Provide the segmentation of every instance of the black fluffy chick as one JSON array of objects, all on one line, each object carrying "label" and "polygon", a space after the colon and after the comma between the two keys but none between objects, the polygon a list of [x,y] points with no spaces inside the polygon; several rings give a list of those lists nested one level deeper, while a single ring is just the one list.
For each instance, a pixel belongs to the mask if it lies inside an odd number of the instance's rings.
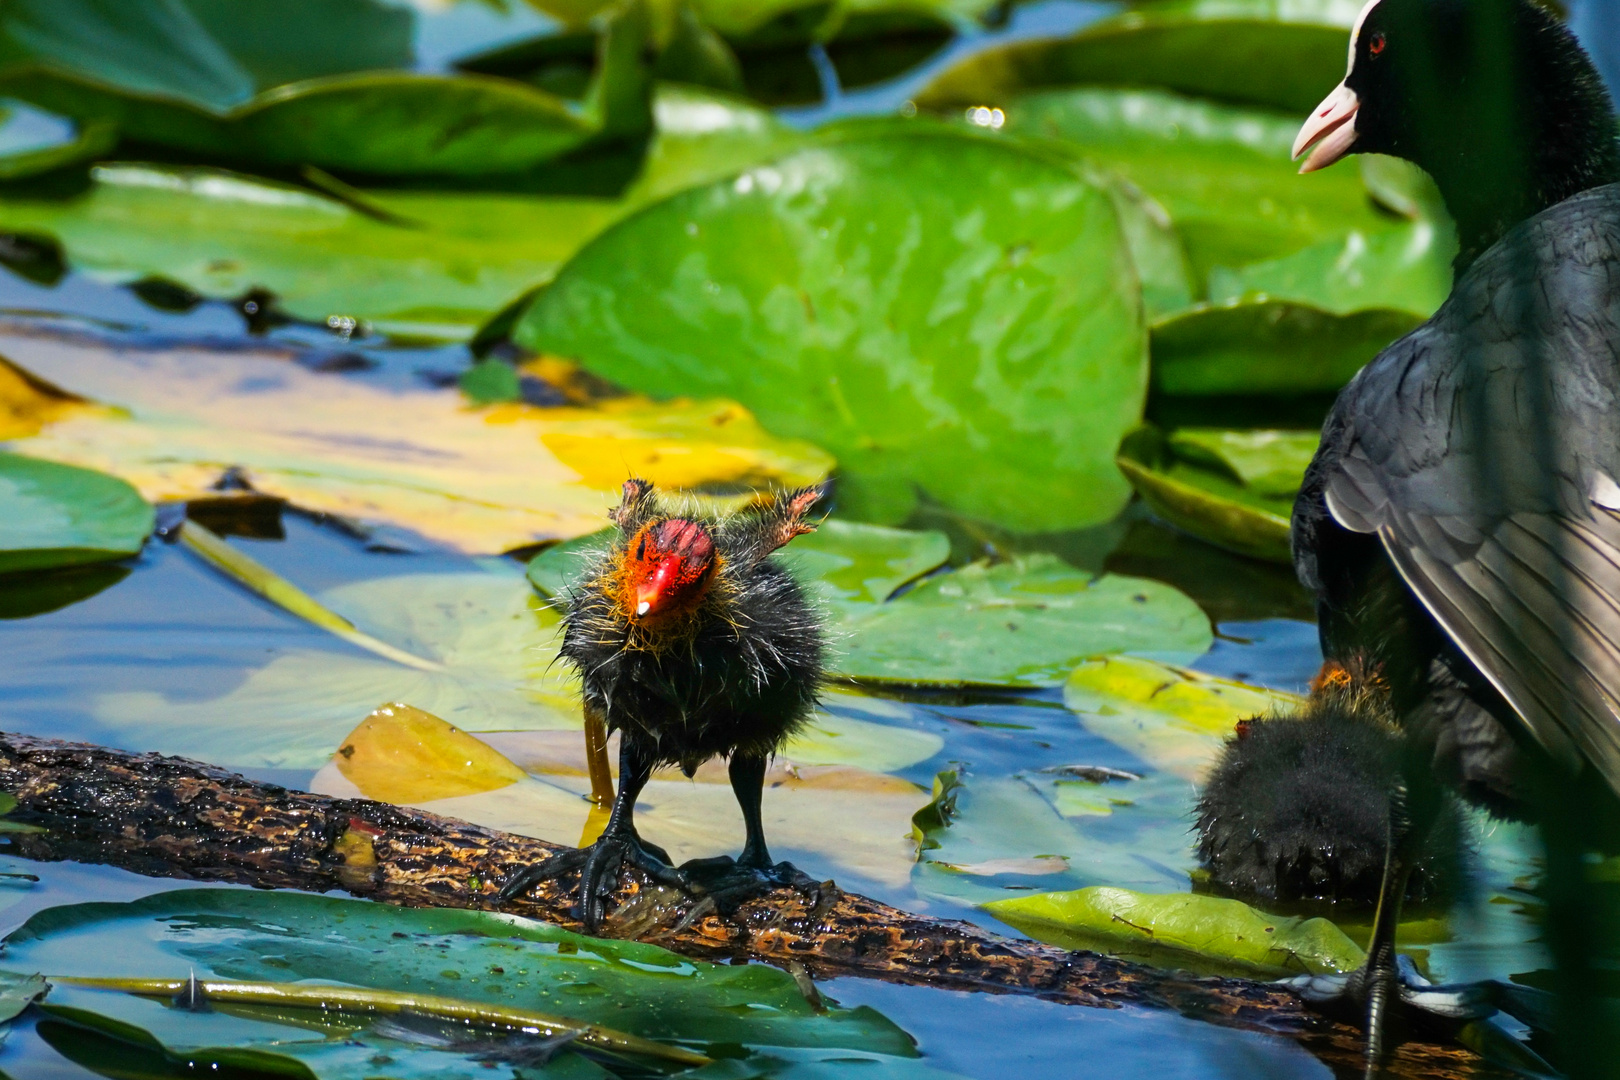
[{"label": "black fluffy chick", "polygon": [[[1216,885],[1226,892],[1264,901],[1328,900],[1371,903],[1378,898],[1391,841],[1404,826],[1399,798],[1407,739],[1391,709],[1388,688],[1359,661],[1346,668],[1332,664],[1319,680],[1307,705],[1295,715],[1244,720],[1207,780],[1198,805],[1199,856]],[[1407,887],[1407,899],[1424,900],[1449,894],[1457,881],[1463,833],[1460,809],[1453,797],[1444,794],[1437,821],[1421,846]]]},{"label": "black fluffy chick", "polygon": [[[588,931],[597,932],[624,865],[631,864],[661,882],[731,902],[779,883],[804,887],[811,881],[787,863],[772,865],[759,813],[767,760],[807,721],[815,704],[823,672],[824,634],[821,617],[790,573],[768,557],[796,536],[815,528],[804,519],[823,494],[812,487],[763,497],[736,514],[715,518],[666,503],[644,480],[630,480],[611,516],[619,534],[566,599],[562,655],[582,676],[584,707],[621,734],[619,785],[608,823],[595,844],[516,872],[502,885],[501,900],[519,894],[536,883],[577,869],[580,873],[580,916]],[[701,860],[675,870],[662,850],[640,841],[633,822],[634,803],[656,767],[677,764],[689,777],[706,759],[729,757],[731,782],[747,827],[741,857]]]}]

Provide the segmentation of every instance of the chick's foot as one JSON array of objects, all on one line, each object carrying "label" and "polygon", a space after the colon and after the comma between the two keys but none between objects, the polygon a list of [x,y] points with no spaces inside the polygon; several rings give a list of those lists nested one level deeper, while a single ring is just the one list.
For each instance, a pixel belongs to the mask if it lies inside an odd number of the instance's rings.
[{"label": "chick's foot", "polygon": [[632,830],[605,834],[590,846],[562,852],[540,863],[519,869],[507,877],[495,897],[497,902],[504,902],[525,893],[539,883],[557,879],[572,871],[580,874],[578,897],[574,912],[589,934],[597,934],[605,917],[607,904],[617,890],[622,869],[628,865],[640,870],[658,883],[684,889],[682,876],[644,846]]},{"label": "chick's foot", "polygon": [[780,888],[792,888],[815,904],[821,899],[822,884],[798,869],[790,862],[756,865],[727,856],[688,861],[675,870],[680,879],[681,887],[691,895],[711,903],[720,915],[729,915],[745,902]]}]

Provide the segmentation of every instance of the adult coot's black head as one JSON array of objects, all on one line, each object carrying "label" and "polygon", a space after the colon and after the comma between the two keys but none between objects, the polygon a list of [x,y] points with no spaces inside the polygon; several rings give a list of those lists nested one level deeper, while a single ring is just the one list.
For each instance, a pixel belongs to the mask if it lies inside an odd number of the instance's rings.
[{"label": "adult coot's black head", "polygon": [[1301,171],[1318,170],[1353,152],[1387,153],[1415,162],[1434,177],[1459,227],[1460,270],[1516,223],[1583,190],[1620,179],[1620,158],[1612,103],[1599,75],[1571,33],[1551,14],[1527,0],[1372,0],[1361,12],[1352,32],[1347,75],[1301,127],[1294,155],[1312,149]]}]

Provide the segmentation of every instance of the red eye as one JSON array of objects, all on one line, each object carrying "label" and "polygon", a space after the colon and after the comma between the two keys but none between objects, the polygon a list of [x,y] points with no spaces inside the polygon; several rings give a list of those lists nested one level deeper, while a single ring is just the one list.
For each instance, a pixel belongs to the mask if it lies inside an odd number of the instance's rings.
[{"label": "red eye", "polygon": [[1368,49],[1371,55],[1376,56],[1380,54],[1384,51],[1386,44],[1384,33],[1379,32],[1373,34],[1369,41]]}]

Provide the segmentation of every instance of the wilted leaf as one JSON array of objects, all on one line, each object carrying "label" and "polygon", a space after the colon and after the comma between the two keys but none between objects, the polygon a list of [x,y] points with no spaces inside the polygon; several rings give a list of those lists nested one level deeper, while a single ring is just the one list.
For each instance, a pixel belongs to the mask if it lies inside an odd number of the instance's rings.
[{"label": "wilted leaf", "polygon": [[521,780],[525,772],[491,747],[433,715],[400,702],[380,707],[344,739],[333,760],[339,771],[369,798],[394,803],[455,797],[497,789]]},{"label": "wilted leaf", "polygon": [[1239,720],[1294,712],[1304,701],[1299,696],[1218,678],[1137,657],[1115,656],[1089,660],[1076,667],[1064,687],[1064,701],[1088,731],[1110,740],[1158,768],[1190,780],[1201,780]]},{"label": "wilted leaf", "polygon": [[1082,658],[1105,653],[1144,652],[1192,658],[1207,650],[1212,637],[1208,619],[1190,599],[1171,587],[1151,580],[1110,575],[1094,578],[1047,554],[995,565],[973,564],[949,574],[932,576],[893,601],[874,608],[850,623],[836,670],[849,677],[910,684],[1056,686]]},{"label": "wilted leaf", "polygon": [[137,554],[154,526],[154,510],[130,484],[107,474],[0,451],[0,574],[114,560]]},{"label": "wilted leaf", "polygon": [[[839,1009],[817,1016],[787,973],[768,966],[695,963],[651,945],[586,937],[529,920],[485,912],[407,908],[297,893],[241,890],[182,890],[123,904],[85,904],[53,908],[36,915],[7,939],[7,960],[12,966],[86,977],[185,977],[281,982],[310,980],[439,995],[500,1006],[520,1002],[532,1009],[609,1026],[645,1038],[696,1044],[841,1047],[912,1057],[916,1049],[905,1034],[871,1009]],[[52,999],[140,1026],[170,1045],[196,1045],[201,1017],[163,1002],[62,985]],[[320,1043],[325,1033],[299,1033],[296,1017],[233,1018],[237,1045],[283,1051],[306,1040]],[[346,1027],[370,1044],[363,1017]],[[390,1040],[381,1046],[409,1050]]]},{"label": "wilted leaf", "polygon": [[919,488],[952,509],[1025,531],[1076,527],[1110,518],[1124,493],[1105,446],[1140,414],[1143,366],[1137,293],[1109,200],[1055,159],[972,137],[921,127],[829,142],[647,208],[589,244],[536,300],[514,333],[526,347],[572,358],[616,382],[656,394],[724,391],[754,410],[771,430],[814,440],[840,457],[842,508],[855,517],[896,522],[909,514]]},{"label": "wilted leaf", "polygon": [[1341,68],[1351,26],[1360,7],[1354,0],[1164,0],[1138,5],[1092,24],[1069,38],[1018,41],[979,52],[938,76],[917,98],[919,105],[1004,105],[1011,95],[1028,88],[1064,85],[1160,86],[1189,93],[1298,111],[1310,110],[1331,87],[1332,73]]},{"label": "wilted leaf", "polygon": [[1114,887],[1096,886],[1074,891],[1026,895],[983,904],[984,909],[1015,928],[1038,939],[1063,946],[1150,955],[1164,964],[1185,965],[1188,953],[1203,962],[1268,975],[1321,974],[1354,970],[1366,954],[1327,918],[1271,917],[1235,900],[1185,893],[1145,894]]},{"label": "wilted leaf", "polygon": [[255,489],[312,510],[402,526],[467,551],[498,552],[543,539],[578,535],[598,529],[610,496],[631,472],[668,487],[795,485],[819,481],[832,463],[809,444],[776,440],[760,429],[748,412],[732,403],[614,399],[597,408],[539,408],[515,403],[471,411],[455,390],[389,387],[357,379],[311,372],[275,354],[189,350],[125,353],[40,338],[15,338],[10,351],[35,372],[128,410],[123,415],[74,413],[12,447],[29,455],[104,469],[129,481],[151,500],[182,499],[207,492],[227,467],[237,466]]}]

